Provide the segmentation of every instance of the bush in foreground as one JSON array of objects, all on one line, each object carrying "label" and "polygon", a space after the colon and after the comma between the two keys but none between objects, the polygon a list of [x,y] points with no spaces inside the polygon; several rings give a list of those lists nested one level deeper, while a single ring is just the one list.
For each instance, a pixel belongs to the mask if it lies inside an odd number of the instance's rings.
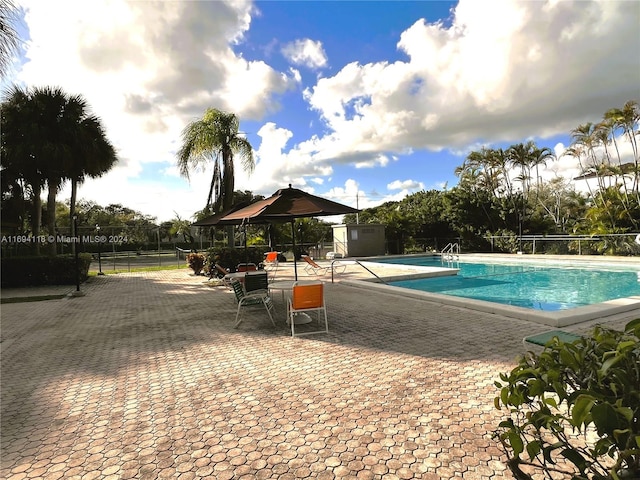
[{"label": "bush in foreground", "polygon": [[547,479],[563,478],[594,480],[640,478],[640,318],[627,324],[623,332],[596,326],[592,334],[570,343],[565,343],[554,337],[539,355],[531,352],[521,358],[517,367],[508,374],[501,374],[496,386],[501,390],[495,401],[496,408],[509,410],[509,417],[501,422],[494,434],[503,447],[508,458],[508,466],[517,479],[530,479],[533,472],[543,472]]}]

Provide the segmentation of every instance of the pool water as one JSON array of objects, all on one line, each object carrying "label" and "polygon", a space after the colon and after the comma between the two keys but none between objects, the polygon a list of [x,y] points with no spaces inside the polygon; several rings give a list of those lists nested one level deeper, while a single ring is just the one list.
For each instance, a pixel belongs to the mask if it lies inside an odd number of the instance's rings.
[{"label": "pool water", "polygon": [[380,262],[387,263],[460,268],[458,275],[451,276],[398,281],[390,282],[390,285],[423,291],[492,302],[545,311],[559,311],[599,303],[615,299],[640,295],[640,272],[637,268],[612,267],[594,268],[553,267],[528,264],[449,262],[444,262],[438,257],[412,257],[408,258],[375,259]]}]

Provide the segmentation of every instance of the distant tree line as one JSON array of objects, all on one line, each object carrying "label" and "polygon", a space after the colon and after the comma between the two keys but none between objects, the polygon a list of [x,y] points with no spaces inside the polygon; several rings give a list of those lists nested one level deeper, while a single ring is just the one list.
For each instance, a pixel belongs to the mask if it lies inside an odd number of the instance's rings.
[{"label": "distant tree line", "polygon": [[[443,247],[447,240],[461,241],[466,251],[488,251],[490,236],[501,237],[490,246],[511,253],[519,248],[518,237],[530,234],[573,234],[592,235],[632,233],[640,231],[640,173],[637,140],[640,113],[637,102],[629,101],[621,108],[608,110],[600,123],[581,125],[571,132],[572,142],[564,154],[576,159],[582,171],[572,181],[559,176],[544,182],[538,171],[557,160],[550,149],[528,142],[515,144],[506,149],[486,147],[470,153],[455,171],[460,181],[452,189],[423,191],[408,196],[402,200],[363,210],[359,215],[359,222],[385,224],[389,254]],[[40,234],[41,224],[49,234],[66,227],[71,228],[74,215],[82,229],[126,227],[129,235],[137,229],[141,245],[152,229],[163,239],[181,237],[184,243],[194,244],[190,219],[176,218],[156,226],[155,219],[120,205],[99,206],[91,202],[75,202],[77,185],[87,177],[97,177],[107,172],[117,162],[117,156],[103,129],[99,118],[91,113],[84,99],[50,87],[27,89],[13,87],[4,93],[1,108],[0,143],[3,232]],[[249,192],[231,191],[234,155],[239,155],[245,168],[250,172],[254,164],[250,146],[238,130],[239,123],[236,115],[209,108],[202,119],[189,123],[183,132],[183,145],[178,154],[178,164],[183,174],[206,161],[213,161],[214,172],[204,209],[194,213],[193,221],[240,203],[250,203],[261,198]],[[215,228],[205,229],[204,234],[214,242],[237,242],[239,235],[247,235],[246,243],[283,248],[292,241],[290,225],[250,226],[244,231]],[[332,241],[331,225],[318,219],[300,219],[295,224],[300,243],[313,244]],[[621,236],[600,243],[600,253],[633,253],[637,250],[628,237]],[[67,207],[56,202],[56,194],[65,181],[71,181],[72,194]],[[576,182],[586,182],[587,194],[576,191]],[[48,189],[47,204],[41,206],[41,191]],[[344,222],[355,223],[355,215],[347,215]],[[53,243],[50,253],[57,251]]]},{"label": "distant tree line", "polygon": [[[637,141],[640,112],[637,102],[629,101],[622,108],[608,110],[599,124],[587,123],[571,131],[572,143],[564,154],[577,159],[581,169],[580,175],[571,181],[559,176],[544,182],[539,174],[539,169],[557,160],[549,148],[537,146],[534,142],[518,143],[506,149],[484,148],[471,152],[455,172],[460,182],[452,189],[423,191],[410,195],[398,202],[389,202],[359,213],[360,223],[380,223],[386,225],[386,236],[393,253],[443,247],[436,239],[461,240],[467,250],[489,251],[488,236],[504,236],[495,246],[504,251],[515,252],[518,248],[517,240],[521,234],[580,234],[587,235],[620,234],[640,231],[639,159]],[[629,238],[621,236],[600,243],[600,253],[630,254],[638,249]],[[576,182],[587,182],[586,195],[576,190]],[[631,150],[630,158],[621,153],[621,142]],[[355,215],[347,215],[346,222],[355,222]]]}]

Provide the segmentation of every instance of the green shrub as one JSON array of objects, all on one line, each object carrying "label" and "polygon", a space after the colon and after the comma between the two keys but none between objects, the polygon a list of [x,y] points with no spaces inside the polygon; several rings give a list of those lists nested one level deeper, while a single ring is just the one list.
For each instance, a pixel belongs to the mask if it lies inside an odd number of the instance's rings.
[{"label": "green shrub", "polygon": [[[6,288],[43,285],[64,285],[76,283],[75,255],[59,255],[53,256],[13,257],[1,259],[1,282],[2,288]],[[88,277],[88,272],[92,259],[91,254],[81,253],[78,257],[78,263],[79,281],[84,282]]]},{"label": "green shrub", "polygon": [[209,274],[210,267],[217,263],[223,267],[228,268],[231,272],[235,271],[236,266],[240,263],[254,263],[257,265],[264,261],[264,254],[269,251],[268,247],[248,247],[245,252],[245,248],[211,248],[206,251],[205,272]]},{"label": "green shrub", "polygon": [[189,253],[186,257],[187,264],[193,271],[195,275],[199,275],[202,271],[204,267],[205,263],[205,255],[198,253]]},{"label": "green shrub", "polygon": [[518,479],[532,478],[525,470],[544,472],[546,478],[597,479],[640,478],[640,318],[626,325],[624,332],[596,327],[592,334],[570,343],[561,342],[556,336],[539,355],[530,352],[521,358],[517,367],[508,374],[501,374],[496,386],[501,390],[495,401],[496,408],[509,410],[509,417],[501,422],[494,434],[503,447],[508,458],[508,466]]},{"label": "green shrub", "polygon": [[493,233],[493,235],[499,236],[493,240],[493,251],[500,253],[516,253],[520,248],[520,241],[518,236],[516,233],[509,230],[499,230]]}]

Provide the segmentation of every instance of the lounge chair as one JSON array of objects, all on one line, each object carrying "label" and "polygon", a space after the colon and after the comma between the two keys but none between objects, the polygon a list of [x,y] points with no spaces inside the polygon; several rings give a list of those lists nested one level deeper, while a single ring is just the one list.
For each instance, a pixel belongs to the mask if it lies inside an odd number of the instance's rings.
[{"label": "lounge chair", "polygon": [[256,271],[257,271],[257,267],[255,263],[241,263],[237,265],[236,270],[237,272]]},{"label": "lounge chair", "polygon": [[271,321],[274,327],[276,326],[271,312],[274,308],[273,302],[270,296],[265,291],[246,292],[241,282],[234,278],[231,283],[238,305],[234,328],[237,328],[242,321],[242,312],[244,308],[254,306],[264,306]]},{"label": "lounge chair", "polygon": [[230,273],[228,268],[226,269],[218,264],[214,264],[215,269],[210,271],[210,279],[215,277],[221,279],[223,285],[230,289],[232,288],[231,282],[234,280],[238,280],[240,283],[244,282],[244,276],[237,273]]},{"label": "lounge chair", "polygon": [[216,263],[209,271],[209,280],[216,278],[221,280],[223,285],[227,287],[227,288],[231,288],[231,277],[229,277],[229,269],[226,269],[220,265]]},{"label": "lounge chair", "polygon": [[333,269],[334,273],[343,273],[346,268],[346,264],[340,264],[340,262],[334,262],[329,266],[321,266],[312,259],[307,255],[302,255],[301,257],[306,263],[304,271],[309,275],[324,275],[329,272]]},{"label": "lounge chair", "polygon": [[306,313],[314,311],[317,313],[317,323],[320,324],[321,316],[321,312],[324,316],[324,330],[298,332],[298,336],[319,333],[328,333],[328,324],[324,292],[324,284],[320,281],[312,281],[310,282],[294,282],[292,288],[292,295],[288,302],[288,309],[287,314],[291,329],[292,338],[296,336],[295,328],[296,322],[296,315],[302,313]]},{"label": "lounge chair", "polygon": [[581,336],[568,332],[560,330],[550,330],[541,333],[528,336],[523,339],[523,343],[526,344],[527,343],[544,347],[555,338],[562,342],[567,343],[571,343],[581,338]]},{"label": "lounge chair", "polygon": [[229,270],[216,263],[213,267],[210,267],[209,272],[209,277],[212,278],[222,278],[229,273]]}]

